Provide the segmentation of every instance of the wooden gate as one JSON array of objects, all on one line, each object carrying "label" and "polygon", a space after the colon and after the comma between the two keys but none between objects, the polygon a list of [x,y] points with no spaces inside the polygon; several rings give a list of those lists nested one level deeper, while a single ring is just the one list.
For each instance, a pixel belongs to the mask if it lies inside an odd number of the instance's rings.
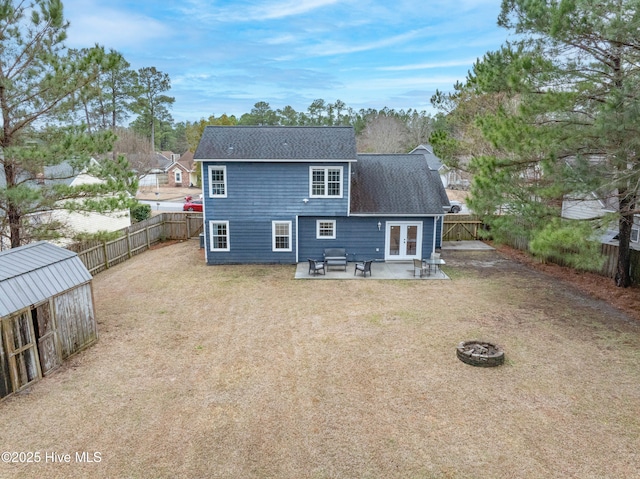
[{"label": "wooden gate", "polygon": [[473,215],[448,214],[444,216],[442,241],[477,240],[479,237],[479,231],[482,227],[483,223],[477,216]]}]

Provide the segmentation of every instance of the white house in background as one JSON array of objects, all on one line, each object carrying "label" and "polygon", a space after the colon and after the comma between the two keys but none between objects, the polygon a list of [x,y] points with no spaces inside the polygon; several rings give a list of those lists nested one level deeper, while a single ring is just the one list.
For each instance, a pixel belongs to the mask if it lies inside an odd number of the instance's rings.
[{"label": "white house in background", "polygon": [[[151,159],[148,171],[144,175],[139,178],[139,189],[151,189],[166,185],[168,180],[167,174],[167,170],[173,163],[179,159],[179,155],[168,153],[165,154],[156,152]],[[140,163],[146,164],[144,161]],[[137,163],[134,160],[133,163]]]},{"label": "white house in background", "polygon": [[[82,233],[85,234],[93,234],[104,231],[109,232],[117,231],[131,226],[131,217],[128,209],[108,213],[86,212],[71,212],[63,209],[40,213],[38,214],[42,217],[38,221],[48,220],[57,221],[65,225],[69,232],[69,236]],[[55,180],[45,180],[45,183],[50,181],[59,183],[62,182],[70,186],[75,186],[104,183],[104,180],[95,177],[84,172],[74,176],[71,169],[68,164],[64,164],[54,167],[50,167],[45,173],[45,177],[53,177],[57,176],[65,179]],[[98,165],[97,161],[92,158],[91,165]],[[65,243],[65,241],[60,241],[60,243]]]},{"label": "white house in background", "polygon": [[[72,212],[61,209],[39,212],[28,215],[31,222],[37,224],[45,224],[54,221],[62,223],[67,231],[67,236],[72,236],[81,233],[93,234],[102,231],[113,232],[131,226],[131,219],[129,209],[110,213],[82,212]],[[33,183],[35,188],[44,185],[64,184],[70,186],[76,186],[86,184],[97,184],[105,181],[90,175],[85,172],[75,175],[73,169],[67,162],[59,165],[45,167],[44,175]],[[0,186],[6,186],[4,175],[0,175]],[[90,163],[97,166],[97,161],[92,158]],[[66,242],[60,240],[61,244]]]},{"label": "white house in background", "polygon": [[[618,211],[618,203],[615,195],[611,195],[607,198],[602,198],[594,192],[581,196],[565,196],[562,203],[561,217],[566,219],[587,220],[601,218]],[[635,214],[632,228],[630,245],[632,249],[640,250],[640,215]],[[603,243],[614,245],[618,245],[618,230],[616,224],[612,224],[602,238]]]}]

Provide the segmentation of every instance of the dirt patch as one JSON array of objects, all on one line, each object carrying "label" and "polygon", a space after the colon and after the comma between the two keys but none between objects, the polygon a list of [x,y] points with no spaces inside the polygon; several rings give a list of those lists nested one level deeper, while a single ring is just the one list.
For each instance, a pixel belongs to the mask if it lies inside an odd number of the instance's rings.
[{"label": "dirt patch", "polygon": [[[0,403],[0,440],[5,451],[36,451],[71,455],[71,463],[0,463],[0,477],[263,478],[450,478],[478,476],[479,466],[485,478],[633,477],[640,468],[640,391],[640,325],[622,312],[555,277],[508,258],[501,252],[447,252],[446,272],[452,281],[294,281],[294,266],[206,266],[195,240],[151,250],[98,275],[93,281],[100,341],[27,391]],[[456,358],[456,345],[468,339],[488,340],[505,348],[505,364],[496,368],[473,368]],[[78,462],[76,452],[99,453],[100,462]],[[499,445],[481,438],[500,438]]]},{"label": "dirt patch", "polygon": [[585,272],[579,272],[570,268],[560,266],[550,263],[542,263],[523,252],[507,246],[502,245],[497,247],[500,253],[514,261],[524,264],[531,268],[544,273],[565,283],[570,284],[591,297],[603,300],[637,320],[640,321],[640,287],[620,288],[615,285],[614,280],[597,274]]}]

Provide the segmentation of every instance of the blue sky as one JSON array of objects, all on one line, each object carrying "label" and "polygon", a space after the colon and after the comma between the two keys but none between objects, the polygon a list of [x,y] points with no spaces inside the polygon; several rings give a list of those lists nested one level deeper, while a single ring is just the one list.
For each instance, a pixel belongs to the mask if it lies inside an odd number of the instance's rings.
[{"label": "blue sky", "polygon": [[171,111],[174,121],[195,121],[212,115],[248,113],[257,101],[267,101],[274,110],[290,105],[297,111],[305,111],[312,101],[320,98],[330,102],[340,99],[353,109],[370,108],[418,109],[432,112],[429,100],[436,89],[450,91],[456,81],[463,80],[474,61],[488,51],[495,50],[508,39],[508,32],[496,26],[500,0],[362,0],[190,0],[172,1],[150,0],[63,0],[65,17],[71,22],[66,44],[74,49],[98,44],[121,52],[134,69],[153,66],[171,76],[172,88],[169,94],[176,99]]}]

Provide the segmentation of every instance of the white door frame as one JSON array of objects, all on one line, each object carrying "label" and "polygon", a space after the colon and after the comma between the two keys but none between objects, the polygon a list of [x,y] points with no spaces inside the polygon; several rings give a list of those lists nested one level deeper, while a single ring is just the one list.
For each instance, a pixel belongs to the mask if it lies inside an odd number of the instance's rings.
[{"label": "white door frame", "polygon": [[[405,261],[422,258],[423,222],[421,221],[387,221],[385,225],[385,261],[391,261],[396,260],[401,261]],[[415,255],[410,255],[406,253],[407,233],[407,229],[411,226],[416,226],[416,248]],[[400,226],[400,242],[398,254],[391,254],[391,228],[394,226]]]}]

